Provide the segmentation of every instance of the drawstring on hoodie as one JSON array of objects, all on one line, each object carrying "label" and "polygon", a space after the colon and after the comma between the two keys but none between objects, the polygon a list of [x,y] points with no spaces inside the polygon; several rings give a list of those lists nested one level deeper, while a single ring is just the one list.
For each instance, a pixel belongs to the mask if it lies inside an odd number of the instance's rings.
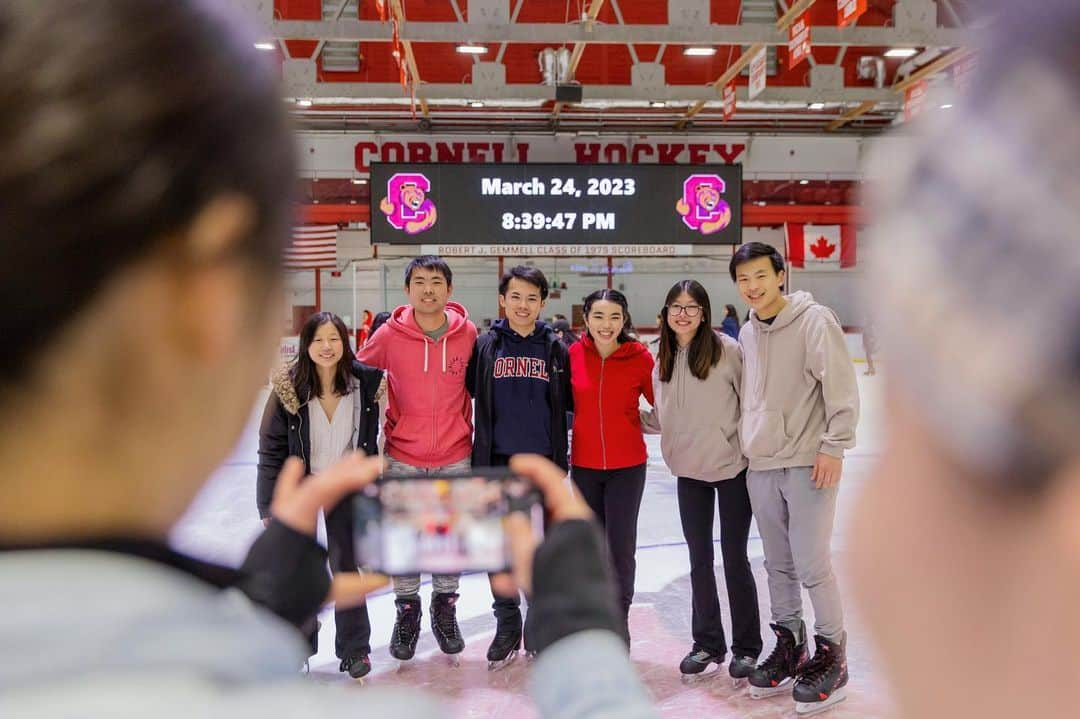
[{"label": "drawstring on hoodie", "polygon": [[761,360],[757,374],[755,386],[755,395],[759,400],[759,402],[764,403],[764,395],[765,383],[768,367],[768,356],[769,338],[771,334],[769,326],[762,323],[761,332],[760,350]]},{"label": "drawstring on hoodie", "polygon": [[424,366],[423,370],[425,374],[428,372],[428,350],[429,344],[425,339],[424,343],[425,351],[424,362]]},{"label": "drawstring on hoodie", "polygon": [[[447,354],[447,343],[448,337],[444,336],[442,343],[442,372],[445,374],[447,370],[447,364],[446,360]],[[424,345],[425,349],[424,364],[424,373],[429,372],[429,343],[425,340]]]}]

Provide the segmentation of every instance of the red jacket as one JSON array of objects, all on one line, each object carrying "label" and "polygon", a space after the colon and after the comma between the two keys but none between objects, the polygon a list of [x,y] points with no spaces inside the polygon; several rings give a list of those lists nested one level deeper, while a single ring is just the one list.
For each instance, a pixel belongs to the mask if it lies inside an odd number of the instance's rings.
[{"label": "red jacket", "polygon": [[648,456],[640,425],[639,398],[642,394],[651,405],[654,401],[651,376],[654,362],[646,347],[638,342],[626,342],[606,359],[601,359],[590,336],[586,334],[569,348],[575,414],[574,418],[571,459],[573,465],[591,469],[618,469],[646,463]]},{"label": "red jacket", "polygon": [[465,388],[466,369],[476,340],[477,332],[464,307],[454,302],[447,302],[446,311],[450,327],[437,343],[427,337],[416,324],[411,306],[397,307],[384,327],[372,335],[358,353],[361,362],[385,370],[388,383],[389,406],[386,414],[385,451],[388,456],[412,466],[426,468],[445,466],[470,457],[472,449],[472,401]]}]

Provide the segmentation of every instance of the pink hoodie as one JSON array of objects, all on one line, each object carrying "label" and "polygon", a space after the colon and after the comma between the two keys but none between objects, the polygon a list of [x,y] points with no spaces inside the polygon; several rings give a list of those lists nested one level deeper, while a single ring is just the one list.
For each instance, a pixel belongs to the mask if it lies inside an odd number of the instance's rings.
[{"label": "pink hoodie", "polygon": [[477,336],[477,331],[463,305],[450,301],[445,307],[450,329],[436,342],[426,336],[416,323],[411,305],[396,308],[384,327],[374,334],[358,353],[360,362],[385,370],[389,388],[385,430],[385,453],[394,459],[416,467],[431,468],[448,465],[471,456],[472,440],[472,403],[465,386],[465,373]]}]

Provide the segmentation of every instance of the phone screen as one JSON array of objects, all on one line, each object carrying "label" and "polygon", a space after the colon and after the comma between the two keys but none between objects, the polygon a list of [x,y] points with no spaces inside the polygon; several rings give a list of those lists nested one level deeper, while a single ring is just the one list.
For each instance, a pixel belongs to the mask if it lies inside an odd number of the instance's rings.
[{"label": "phone screen", "polygon": [[448,574],[475,571],[499,572],[510,567],[509,545],[501,521],[511,511],[524,512],[539,537],[543,526],[543,506],[539,492],[529,481],[506,471],[484,469],[453,475],[427,476],[384,476],[355,495],[353,502],[354,538],[358,565],[363,569],[393,575],[424,573]]}]

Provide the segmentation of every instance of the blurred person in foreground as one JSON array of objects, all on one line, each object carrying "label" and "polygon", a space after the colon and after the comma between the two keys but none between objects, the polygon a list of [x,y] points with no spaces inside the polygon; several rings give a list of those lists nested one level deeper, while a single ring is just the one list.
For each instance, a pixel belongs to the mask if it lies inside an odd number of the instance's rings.
[{"label": "blurred person in foreground", "polygon": [[[305,683],[297,672],[307,650],[298,629],[327,599],[356,602],[382,578],[343,575],[331,585],[324,551],[314,540],[317,513],[377,477],[383,462],[354,453],[304,482],[302,461],[289,459],[276,483],[270,522],[239,570],[213,566],[170,551],[166,536],[242,430],[276,346],[281,253],[291,225],[295,146],[276,87],[275,72],[253,47],[253,38],[213,3],[170,0],[30,0],[0,5],[0,189],[0,302],[19,310],[3,314],[2,337],[19,339],[0,358],[0,408],[10,421],[0,439],[0,716],[332,716],[355,712],[416,717],[442,716],[433,697],[392,690],[351,693]],[[543,489],[555,524],[535,554],[517,516],[509,520],[518,583],[531,590],[533,611],[541,616],[532,691],[543,716],[653,716],[625,654],[601,537],[583,504],[562,488],[563,472],[540,458],[515,457],[511,466]]]},{"label": "blurred person in foreground", "polygon": [[1073,0],[1051,0],[1040,3],[998,3],[968,96],[959,98],[954,109],[919,118],[915,141],[890,158],[871,217],[881,255],[871,271],[868,296],[876,307],[876,329],[893,363],[886,379],[887,444],[855,511],[852,542],[858,598],[903,717],[922,719],[977,717],[983,719],[1075,717],[1080,657],[1080,312],[1080,247],[1072,230],[1080,224],[1080,126],[1075,119],[1080,111],[1080,5]]}]

